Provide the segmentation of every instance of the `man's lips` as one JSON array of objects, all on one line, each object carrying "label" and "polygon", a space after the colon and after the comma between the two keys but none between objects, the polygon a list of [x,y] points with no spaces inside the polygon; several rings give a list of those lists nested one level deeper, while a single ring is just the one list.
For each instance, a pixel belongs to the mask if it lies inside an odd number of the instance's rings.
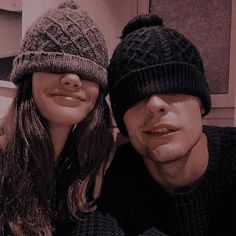
[{"label": "man's lips", "polygon": [[162,124],[153,125],[142,129],[142,131],[146,134],[158,136],[164,135],[175,132],[179,130],[179,128],[171,124],[166,124],[162,123]]}]

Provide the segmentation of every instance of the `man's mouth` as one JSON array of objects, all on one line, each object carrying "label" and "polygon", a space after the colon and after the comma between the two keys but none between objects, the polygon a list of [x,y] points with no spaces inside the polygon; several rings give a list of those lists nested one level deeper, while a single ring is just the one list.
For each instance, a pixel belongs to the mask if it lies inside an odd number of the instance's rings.
[{"label": "man's mouth", "polygon": [[175,127],[171,125],[162,125],[164,124],[160,125],[154,126],[144,130],[144,134],[145,133],[149,135],[160,136],[169,134],[177,131],[178,129]]},{"label": "man's mouth", "polygon": [[155,134],[160,135],[167,134],[171,132],[172,132],[172,131],[166,128],[163,128],[159,129],[149,131],[146,131],[146,133]]}]

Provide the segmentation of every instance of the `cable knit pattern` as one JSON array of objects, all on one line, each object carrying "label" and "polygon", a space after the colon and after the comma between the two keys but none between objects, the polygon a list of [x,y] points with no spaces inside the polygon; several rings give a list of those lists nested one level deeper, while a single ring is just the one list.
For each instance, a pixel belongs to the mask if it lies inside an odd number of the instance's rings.
[{"label": "cable knit pattern", "polygon": [[146,15],[144,16],[137,16],[128,23],[123,31],[121,41],[115,49],[108,67],[108,82],[110,97],[112,108],[117,125],[122,134],[127,135],[127,131],[123,122],[123,116],[128,109],[141,100],[154,94],[173,93],[189,94],[199,98],[204,108],[204,116],[211,110],[211,101],[208,89],[208,85],[205,76],[203,64],[201,57],[196,47],[183,35],[174,30],[163,25],[161,19],[156,15]]},{"label": "cable knit pattern", "polygon": [[77,226],[73,234],[71,235],[76,236],[124,236],[124,234],[120,228],[119,227],[117,223],[113,218],[108,215],[103,215],[100,213],[95,211],[95,212],[84,213],[79,216],[79,218]]},{"label": "cable knit pattern", "polygon": [[[119,226],[116,220],[113,218],[108,214],[104,215],[99,212],[95,211],[96,212],[83,213],[78,221],[77,227],[75,229],[72,235],[73,236],[125,236],[124,232],[122,230]],[[167,235],[159,231],[155,228],[151,228],[138,236],[167,236]]]},{"label": "cable knit pattern", "polygon": [[118,149],[114,160],[107,172],[103,190],[99,204],[99,208],[102,212],[111,214],[118,222],[120,226],[128,236],[136,236],[144,232],[153,227],[171,236],[220,236],[224,235],[231,236],[236,235],[236,149],[236,128],[223,128],[206,126],[204,129],[208,139],[209,161],[207,169],[203,176],[192,186],[180,189],[173,193],[168,193],[157,183],[153,180],[147,171],[139,154],[134,150],[130,144],[125,144]]},{"label": "cable knit pattern", "polygon": [[106,93],[107,78],[108,54],[104,37],[92,19],[88,16],[87,12],[82,10],[76,2],[72,0],[68,0],[56,8],[50,9],[39,17],[31,26],[27,31],[22,42],[21,51],[14,61],[11,76],[11,80],[16,84],[20,82],[24,77],[25,75],[41,71],[55,73],[74,73],[78,74],[83,78],[99,84],[104,90]]}]

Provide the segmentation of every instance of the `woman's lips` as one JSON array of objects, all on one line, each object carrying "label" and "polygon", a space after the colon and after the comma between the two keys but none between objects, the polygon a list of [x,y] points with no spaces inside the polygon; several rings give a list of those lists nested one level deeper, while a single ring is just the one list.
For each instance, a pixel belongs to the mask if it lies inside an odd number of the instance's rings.
[{"label": "woman's lips", "polygon": [[49,93],[50,96],[57,97],[61,97],[69,100],[69,99],[73,100],[71,99],[77,99],[81,101],[86,101],[86,97],[83,95],[82,94],[69,92],[60,91],[58,92],[53,92]]},{"label": "woman's lips", "polygon": [[77,107],[81,105],[81,102],[85,102],[86,100],[86,96],[80,93],[76,93],[64,91],[59,90],[61,91],[53,91],[48,93],[49,97],[51,97],[55,102],[61,106],[70,107]]}]

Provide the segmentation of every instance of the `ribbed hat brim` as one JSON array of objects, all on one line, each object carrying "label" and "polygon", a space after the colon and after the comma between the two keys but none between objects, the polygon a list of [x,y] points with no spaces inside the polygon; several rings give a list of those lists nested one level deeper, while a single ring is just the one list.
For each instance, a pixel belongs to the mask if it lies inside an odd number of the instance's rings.
[{"label": "ribbed hat brim", "polygon": [[21,54],[15,58],[13,65],[13,69],[10,78],[12,82],[16,84],[20,82],[22,78],[29,74],[36,72],[64,73],[74,73],[80,76],[85,79],[93,82],[99,84],[104,92],[107,93],[107,72],[105,68],[90,60],[79,56],[70,54],[55,52],[41,52],[38,51],[34,52],[26,52]]},{"label": "ribbed hat brim", "polygon": [[162,64],[154,65],[134,71],[126,75],[116,82],[110,94],[111,103],[118,127],[123,134],[127,136],[127,132],[123,122],[123,116],[128,109],[138,102],[154,94],[165,94],[172,93],[187,94],[195,96],[200,99],[205,111],[203,116],[209,113],[211,106],[211,100],[208,91],[208,85],[203,74],[193,65],[183,62],[172,62]]}]

